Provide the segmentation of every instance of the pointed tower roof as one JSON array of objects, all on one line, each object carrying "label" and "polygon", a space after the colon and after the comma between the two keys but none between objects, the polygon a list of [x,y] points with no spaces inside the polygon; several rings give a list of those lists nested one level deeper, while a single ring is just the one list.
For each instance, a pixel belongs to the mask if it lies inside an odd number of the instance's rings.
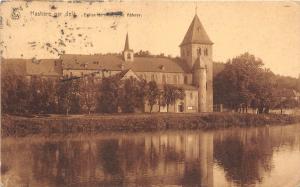
[{"label": "pointed tower roof", "polygon": [[191,23],[185,36],[180,46],[187,44],[213,44],[213,43],[210,39],[205,30],[197,15],[198,14],[196,14],[193,19],[192,23]]},{"label": "pointed tower roof", "polygon": [[129,45],[129,39],[128,34],[127,32],[126,37],[124,49],[124,51],[129,51],[130,50]]}]

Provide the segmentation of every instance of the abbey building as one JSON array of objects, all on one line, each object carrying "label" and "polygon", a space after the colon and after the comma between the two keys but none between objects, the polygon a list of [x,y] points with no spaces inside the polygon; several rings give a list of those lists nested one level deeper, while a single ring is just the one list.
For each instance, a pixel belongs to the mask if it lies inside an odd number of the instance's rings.
[{"label": "abbey building", "polygon": [[[195,15],[180,45],[180,58],[171,58],[163,56],[153,56],[136,53],[130,47],[128,32],[125,39],[125,45],[123,51],[119,54],[96,54],[92,55],[70,54],[64,54],[58,59],[4,59],[2,66],[7,67],[14,64],[18,64],[18,68],[13,68],[17,71],[26,72],[25,76],[64,77],[82,76],[92,74],[100,79],[104,76],[112,76],[120,73],[124,78],[131,77],[148,81],[156,81],[161,88],[165,84],[171,84],[184,89],[185,93],[185,99],[177,101],[175,105],[169,107],[170,112],[213,112],[213,72],[212,49],[213,44],[205,30],[197,15]],[[154,106],[153,111],[166,111],[165,107]],[[146,104],[145,111],[149,110]]]}]

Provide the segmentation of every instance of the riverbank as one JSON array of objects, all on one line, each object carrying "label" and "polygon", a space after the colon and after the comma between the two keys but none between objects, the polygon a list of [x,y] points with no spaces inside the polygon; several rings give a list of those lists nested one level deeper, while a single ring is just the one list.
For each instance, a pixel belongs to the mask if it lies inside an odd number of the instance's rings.
[{"label": "riverbank", "polygon": [[158,114],[130,114],[126,115],[122,114],[110,115],[75,115],[67,116],[59,115],[27,117],[3,115],[1,119],[1,131],[2,137],[9,136],[24,136],[34,134],[76,133],[81,132],[91,133],[107,131],[153,131],[176,130],[213,129],[235,127],[245,127],[269,125],[282,125],[300,123],[300,115],[281,115],[275,114],[263,115],[249,114],[229,113],[185,114],[163,113]]}]

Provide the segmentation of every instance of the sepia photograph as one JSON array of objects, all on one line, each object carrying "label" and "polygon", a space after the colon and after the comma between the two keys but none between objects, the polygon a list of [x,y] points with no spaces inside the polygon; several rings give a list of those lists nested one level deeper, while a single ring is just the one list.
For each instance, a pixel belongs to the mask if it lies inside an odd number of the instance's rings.
[{"label": "sepia photograph", "polygon": [[300,187],[300,1],[158,1],[46,0],[0,0],[1,138],[0,187],[288,187]]}]

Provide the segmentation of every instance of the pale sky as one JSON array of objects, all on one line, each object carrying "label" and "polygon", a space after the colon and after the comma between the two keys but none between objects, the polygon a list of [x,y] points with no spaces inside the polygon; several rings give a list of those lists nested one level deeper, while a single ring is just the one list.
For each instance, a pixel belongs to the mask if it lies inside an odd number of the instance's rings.
[{"label": "pale sky", "polygon": [[[195,8],[197,3],[197,13],[209,36],[214,43],[213,50],[213,57],[214,61],[224,62],[245,52],[249,52],[262,59],[267,67],[277,74],[286,75],[297,77],[300,73],[300,2],[185,2],[166,2],[150,1],[144,2],[84,3],[72,3],[60,2],[52,3],[39,1],[29,3],[15,2],[2,3],[0,11],[2,17],[2,26],[0,30],[1,47],[5,58],[57,58],[58,56],[54,50],[54,54],[49,52],[53,46],[59,51],[64,50],[70,54],[88,54],[114,52],[119,52],[123,50],[127,30],[129,34],[130,47],[135,51],[148,50],[153,54],[163,53],[167,55],[179,56],[179,46],[195,14]],[[124,17],[109,17],[105,16],[85,17],[84,13],[105,13],[112,11],[124,11]],[[48,15],[41,16],[37,15],[40,11],[44,13],[62,13],[56,17],[52,17]],[[67,11],[76,13],[76,19],[72,16],[64,16]],[[127,13],[140,14],[140,17],[128,17]],[[66,46],[59,44],[61,38]],[[18,8],[14,14],[11,8]]]}]

